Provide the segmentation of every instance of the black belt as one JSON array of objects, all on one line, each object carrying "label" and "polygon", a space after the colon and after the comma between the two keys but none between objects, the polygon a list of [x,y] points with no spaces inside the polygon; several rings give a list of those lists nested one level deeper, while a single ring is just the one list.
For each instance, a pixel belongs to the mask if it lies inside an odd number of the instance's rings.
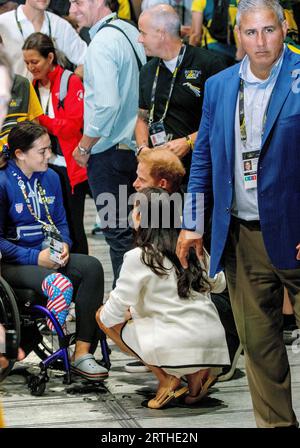
[{"label": "black belt", "polygon": [[242,225],[246,227],[251,230],[261,230],[260,220],[246,220],[236,217],[232,215],[231,218],[231,220],[232,224],[237,225]]}]

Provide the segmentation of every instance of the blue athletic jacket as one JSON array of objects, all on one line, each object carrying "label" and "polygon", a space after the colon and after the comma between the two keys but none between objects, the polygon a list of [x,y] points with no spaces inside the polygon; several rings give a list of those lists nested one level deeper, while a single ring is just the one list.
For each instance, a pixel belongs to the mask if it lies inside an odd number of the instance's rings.
[{"label": "blue athletic jacket", "polygon": [[61,233],[63,241],[71,245],[71,241],[63,203],[62,192],[58,175],[50,168],[45,172],[35,172],[29,180],[11,159],[5,169],[0,170],[0,250],[2,254],[2,258],[4,262],[25,265],[37,265],[39,252],[41,251],[44,238],[41,225],[30,213],[25,202],[17,177],[12,174],[14,172],[21,177],[26,186],[26,190],[35,214],[43,221],[48,223],[45,208],[39,196],[37,184],[38,179],[45,192],[50,214],[54,223]]}]

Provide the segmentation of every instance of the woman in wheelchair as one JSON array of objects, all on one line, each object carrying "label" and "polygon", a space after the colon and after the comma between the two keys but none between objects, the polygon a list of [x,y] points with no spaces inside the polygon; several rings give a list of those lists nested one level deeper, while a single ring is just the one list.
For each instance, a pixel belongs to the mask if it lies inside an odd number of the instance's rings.
[{"label": "woman in wheelchair", "polygon": [[94,257],[82,254],[69,254],[71,243],[62,197],[61,187],[58,175],[47,166],[51,155],[51,143],[46,129],[39,125],[28,122],[22,122],[12,129],[9,135],[6,151],[8,160],[6,166],[0,170],[0,249],[2,256],[1,273],[3,277],[13,288],[34,290],[43,299],[42,281],[50,274],[58,272],[69,278],[73,285],[76,310],[76,338],[75,351],[71,361],[71,370],[86,379],[98,381],[109,375],[107,369],[97,363],[92,353],[95,349],[100,335],[94,316],[96,311],[102,303],[104,287],[103,269],[101,263]]}]

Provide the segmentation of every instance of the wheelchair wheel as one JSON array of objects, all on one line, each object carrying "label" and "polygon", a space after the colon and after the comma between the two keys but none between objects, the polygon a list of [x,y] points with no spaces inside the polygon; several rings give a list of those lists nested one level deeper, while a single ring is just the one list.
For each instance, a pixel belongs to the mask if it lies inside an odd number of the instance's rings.
[{"label": "wheelchair wheel", "polygon": [[[14,294],[12,290],[5,280],[0,276],[0,323],[4,326],[5,330],[14,330],[16,334],[17,338],[17,346],[19,346],[20,340],[20,320],[19,313]],[[4,369],[0,369],[0,382],[4,380],[4,379],[9,373],[12,370],[15,360],[10,360],[8,367]]]},{"label": "wheelchair wheel", "polygon": [[[39,331],[42,336],[42,340],[34,348],[34,352],[41,360],[45,360],[60,348],[59,340],[57,334],[53,334],[48,328],[46,323],[46,319],[42,317],[36,319],[37,326]],[[69,324],[65,327],[66,337],[66,344],[71,347],[75,342],[75,325]],[[51,369],[61,370],[64,371],[64,364],[61,358],[52,363],[49,367]],[[74,332],[71,332],[73,329],[74,326]]]},{"label": "wheelchair wheel", "polygon": [[47,379],[44,377],[40,375],[38,376],[32,376],[29,380],[28,387],[30,391],[31,395],[36,396],[41,396],[45,393]]}]

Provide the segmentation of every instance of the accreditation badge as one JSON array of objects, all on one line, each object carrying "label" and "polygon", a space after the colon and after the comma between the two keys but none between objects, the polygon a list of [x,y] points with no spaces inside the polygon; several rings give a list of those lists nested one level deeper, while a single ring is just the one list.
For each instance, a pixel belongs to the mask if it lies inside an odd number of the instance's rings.
[{"label": "accreditation badge", "polygon": [[164,126],[163,122],[159,121],[161,122],[156,122],[152,123],[149,127],[149,133],[153,148],[154,147],[166,144],[167,142],[167,135]]},{"label": "accreditation badge", "polygon": [[242,154],[242,162],[243,166],[242,167],[244,183],[244,186],[246,190],[257,188],[257,169],[260,150],[255,150],[251,151],[244,151]]},{"label": "accreditation badge", "polygon": [[42,244],[42,249],[49,248],[50,250],[50,259],[55,262],[59,264],[61,263],[61,255],[63,251],[63,242],[61,236],[54,230],[50,230],[48,229],[43,231],[45,236],[44,240]]}]

